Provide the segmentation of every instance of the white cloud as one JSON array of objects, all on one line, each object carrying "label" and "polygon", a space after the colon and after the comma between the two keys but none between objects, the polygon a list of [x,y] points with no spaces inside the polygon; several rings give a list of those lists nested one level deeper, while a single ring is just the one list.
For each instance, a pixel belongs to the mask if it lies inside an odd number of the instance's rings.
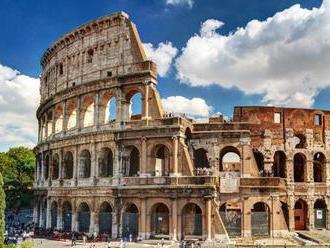
[{"label": "white cloud", "polygon": [[166,4],[169,5],[186,5],[190,8],[192,8],[194,3],[194,0],[166,0]]},{"label": "white cloud", "polygon": [[145,48],[148,59],[150,59],[156,63],[157,65],[158,74],[162,77],[166,76],[167,72],[168,72],[173,60],[176,55],[178,51],[177,48],[174,47],[171,42],[164,42],[166,43],[161,42],[156,49],[151,43],[147,43],[143,44]]},{"label": "white cloud", "polygon": [[217,84],[226,88],[236,87],[248,94],[262,94],[264,102],[268,104],[307,107],[312,106],[316,96],[321,89],[330,86],[329,70],[330,60],[330,0],[324,0],[321,8],[303,9],[299,5],[295,5],[263,21],[252,20],[244,27],[238,29],[227,35],[221,35],[215,31],[223,26],[223,22],[212,19],[208,20],[202,24],[200,32],[189,39],[181,54],[176,60],[177,76],[183,82],[193,86],[206,86],[212,84]]},{"label": "white cloud", "polygon": [[171,113],[187,114],[189,116],[197,118],[204,118],[209,116],[213,110],[213,107],[208,105],[204,99],[200,98],[195,98],[189,99],[182,96],[172,96],[162,99],[163,106],[165,111]]},{"label": "white cloud", "polygon": [[0,150],[5,150],[10,146],[16,146],[21,145],[30,146],[34,146],[37,136],[37,131],[38,127],[35,114],[39,101],[39,79],[33,78],[28,76],[22,75],[17,71],[8,67],[4,66],[0,64],[0,114],[1,118],[0,127]]}]

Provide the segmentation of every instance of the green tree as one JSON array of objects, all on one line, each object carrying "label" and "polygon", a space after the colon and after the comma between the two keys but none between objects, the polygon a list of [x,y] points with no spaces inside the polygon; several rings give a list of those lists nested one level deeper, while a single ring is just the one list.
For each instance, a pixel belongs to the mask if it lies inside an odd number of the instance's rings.
[{"label": "green tree", "polygon": [[35,157],[33,152],[31,149],[23,147],[16,147],[14,148],[10,148],[8,152],[0,154],[0,168],[3,175],[4,186],[4,190],[6,193],[6,200],[8,208],[14,210],[18,210],[23,207],[30,207],[32,202],[33,195],[32,191],[33,181],[33,174],[35,162]]},{"label": "green tree", "polygon": [[5,193],[3,189],[3,182],[2,175],[0,172],[0,247],[2,248],[4,245],[4,235],[3,235],[5,232],[5,214],[6,202],[5,197],[6,199]]}]

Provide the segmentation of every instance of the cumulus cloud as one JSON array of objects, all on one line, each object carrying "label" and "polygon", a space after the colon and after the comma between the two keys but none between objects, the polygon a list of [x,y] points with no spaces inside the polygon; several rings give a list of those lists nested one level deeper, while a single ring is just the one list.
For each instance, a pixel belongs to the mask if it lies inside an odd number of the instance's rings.
[{"label": "cumulus cloud", "polygon": [[304,9],[299,5],[295,5],[270,17],[264,21],[252,20],[244,27],[239,28],[233,32],[226,35],[220,34],[216,31],[224,25],[221,21],[212,19],[205,21],[201,26],[200,32],[189,39],[175,63],[178,72],[177,77],[183,82],[192,86],[205,86],[216,84],[226,88],[236,87],[248,94],[263,94],[263,100],[266,104],[307,107],[312,106],[315,98],[320,90],[330,85],[329,71],[330,57],[330,0],[324,0],[320,8]]},{"label": "cumulus cloud", "polygon": [[204,118],[209,116],[213,110],[213,107],[208,105],[204,99],[200,98],[193,98],[189,99],[182,96],[172,96],[162,99],[163,106],[165,111],[171,113],[187,114],[189,116],[197,118]]},{"label": "cumulus cloud", "polygon": [[176,55],[178,51],[176,47],[173,46],[171,42],[164,42],[166,43],[161,42],[156,49],[153,45],[153,44],[149,43],[145,43],[144,45],[148,59],[150,59],[156,63],[157,65],[158,74],[162,77],[166,76],[169,70],[173,60]]},{"label": "cumulus cloud", "polygon": [[20,145],[29,146],[33,146],[35,143],[37,135],[37,122],[35,114],[39,101],[39,79],[23,75],[13,69],[0,64],[0,111],[1,115],[0,130],[0,150],[5,150],[10,146]]},{"label": "cumulus cloud", "polygon": [[194,3],[194,1],[192,0],[166,0],[166,4],[169,5],[186,5],[190,8],[192,8]]}]

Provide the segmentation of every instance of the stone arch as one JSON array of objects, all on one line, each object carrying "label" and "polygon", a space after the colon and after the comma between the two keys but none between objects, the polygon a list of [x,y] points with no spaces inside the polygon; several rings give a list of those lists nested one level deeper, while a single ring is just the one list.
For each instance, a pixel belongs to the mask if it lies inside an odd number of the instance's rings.
[{"label": "stone arch", "polygon": [[233,237],[237,237],[241,236],[241,219],[242,215],[241,210],[241,204],[234,204],[226,202],[221,205],[219,209],[221,218],[223,222],[229,236]]},{"label": "stone arch", "polygon": [[44,170],[44,177],[46,181],[49,177],[49,164],[50,158],[49,160],[49,156],[48,153],[45,157]]},{"label": "stone arch", "polygon": [[108,124],[108,123],[113,121],[116,120],[117,116],[117,102],[116,98],[112,92],[107,92],[103,94],[99,108],[99,117],[100,123]]},{"label": "stone arch", "polygon": [[314,182],[326,182],[326,158],[324,154],[320,152],[318,152],[314,155],[313,160],[313,172]]},{"label": "stone arch", "polygon": [[76,127],[77,125],[77,107],[75,102],[71,101],[68,105],[67,110],[68,121],[67,122],[67,129],[72,129]]},{"label": "stone arch", "polygon": [[293,160],[294,172],[294,182],[306,182],[306,161],[306,156],[302,153],[296,153],[294,156]]},{"label": "stone arch", "polygon": [[239,150],[235,147],[231,146],[226,146],[220,151],[219,170],[222,171],[240,171],[241,163],[241,158]]},{"label": "stone arch", "polygon": [[295,226],[295,230],[305,230],[307,225],[307,220],[308,206],[306,202],[304,200],[300,199],[296,201],[294,207],[294,214]]},{"label": "stone arch", "polygon": [[133,120],[137,120],[141,119],[144,112],[143,106],[144,96],[143,98],[143,93],[141,92],[137,89],[131,91],[126,95],[126,99],[129,104],[129,119]]},{"label": "stone arch", "polygon": [[171,158],[170,151],[167,146],[162,144],[157,144],[152,150],[152,157],[154,161],[154,170],[155,176],[168,176],[170,171],[170,166]]},{"label": "stone arch", "polygon": [[203,148],[198,148],[200,149],[193,150],[193,157],[194,167],[197,168],[210,168],[210,164],[208,158],[208,152],[207,150]]},{"label": "stone arch", "polygon": [[295,133],[294,140],[296,150],[297,149],[305,149],[307,147],[307,143],[306,136],[304,134],[300,133]]},{"label": "stone arch", "polygon": [[105,147],[101,149],[101,151],[99,159],[99,176],[102,177],[109,177],[113,176],[113,153],[111,149]]},{"label": "stone arch", "polygon": [[94,100],[92,97],[88,97],[88,96],[84,98],[83,103],[81,114],[82,114],[82,127],[86,127],[93,126],[94,124]]},{"label": "stone arch", "polygon": [[58,133],[62,131],[63,129],[63,107],[60,105],[55,108],[55,133]]},{"label": "stone arch", "polygon": [[190,140],[192,139],[192,133],[190,128],[188,126],[185,131],[185,137],[184,141],[187,146],[190,144]]},{"label": "stone arch", "polygon": [[136,238],[138,236],[139,230],[139,211],[137,207],[134,203],[129,203],[124,210],[122,218],[122,236],[125,238],[129,238],[131,234],[132,238]]},{"label": "stone arch", "polygon": [[66,201],[63,203],[62,210],[62,217],[63,227],[63,231],[71,231],[72,229],[72,206],[70,202]]},{"label": "stone arch", "polygon": [[79,156],[79,178],[87,178],[91,177],[91,156],[90,152],[86,149],[82,151]]},{"label": "stone arch", "polygon": [[286,173],[287,175],[286,168],[286,160],[287,158],[284,152],[282,151],[276,151],[273,158],[274,162],[273,160],[272,172],[274,177],[277,177],[286,178]]},{"label": "stone arch", "polygon": [[52,164],[52,180],[55,180],[59,178],[59,156],[57,153],[53,155]]},{"label": "stone arch", "polygon": [[169,235],[170,227],[169,217],[170,213],[169,209],[166,204],[162,203],[157,203],[152,206],[151,211],[151,237],[163,237],[164,235],[168,236]]},{"label": "stone arch", "polygon": [[202,210],[197,204],[193,203],[188,203],[183,207],[182,212],[182,234],[184,238],[187,238],[195,236],[202,236],[203,232],[203,221]]},{"label": "stone arch", "polygon": [[268,236],[270,233],[270,209],[268,205],[264,202],[256,202],[251,210],[251,230],[252,236]]},{"label": "stone arch", "polygon": [[126,175],[131,177],[133,176],[137,176],[139,175],[140,167],[140,153],[138,149],[134,146],[131,146],[127,148],[128,154],[129,155],[128,158],[126,170]]},{"label": "stone arch", "polygon": [[325,229],[327,225],[327,205],[324,199],[317,199],[314,204],[314,222],[315,228],[320,228]]},{"label": "stone arch", "polygon": [[50,225],[53,229],[57,227],[57,219],[58,205],[56,201],[53,201],[51,205],[51,211],[50,209],[51,215],[51,225]]},{"label": "stone arch", "polygon": [[86,57],[86,62],[88,63],[92,63],[93,61],[94,54],[94,50],[91,48],[87,50]]},{"label": "stone arch", "polygon": [[73,177],[74,160],[73,155],[71,151],[67,151],[64,156],[63,171],[63,176],[62,174],[63,179],[72,179]]},{"label": "stone arch", "polygon": [[89,205],[85,202],[83,202],[79,205],[78,210],[78,231],[81,232],[89,232],[90,230],[90,218],[91,212],[90,214],[90,209]]},{"label": "stone arch", "polygon": [[99,233],[103,234],[107,234],[111,236],[112,230],[112,213],[113,211],[111,206],[108,202],[104,201],[100,206],[99,213]]}]

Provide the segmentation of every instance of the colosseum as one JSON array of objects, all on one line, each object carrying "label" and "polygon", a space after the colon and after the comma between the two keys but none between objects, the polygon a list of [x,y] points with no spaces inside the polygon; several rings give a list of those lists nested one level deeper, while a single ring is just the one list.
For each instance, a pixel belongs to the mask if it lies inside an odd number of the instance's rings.
[{"label": "colosseum", "polygon": [[[148,60],[136,28],[125,13],[121,12],[91,21],[64,35],[48,48],[41,59],[42,70],[40,91],[41,101],[37,113],[39,125],[39,136],[36,153],[34,222],[41,228],[51,228],[68,232],[73,231],[99,234],[114,239],[128,237],[145,240],[150,239],[224,241],[237,237],[245,238],[257,236],[284,237],[297,230],[330,229],[329,207],[330,181],[330,140],[330,112],[324,110],[272,107],[242,106],[234,107],[232,119],[228,121],[221,116],[213,117],[202,123],[196,121],[184,115],[165,113],[157,87],[157,65]],[[133,98],[137,98],[141,111],[135,114],[132,106]]]}]

